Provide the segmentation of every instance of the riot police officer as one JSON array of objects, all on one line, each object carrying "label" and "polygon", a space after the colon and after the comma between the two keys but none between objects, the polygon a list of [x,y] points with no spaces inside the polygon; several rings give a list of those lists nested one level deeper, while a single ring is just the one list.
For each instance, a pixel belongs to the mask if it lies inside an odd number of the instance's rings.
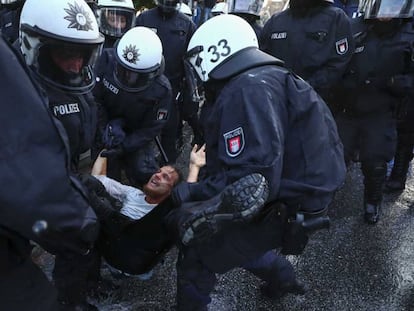
[{"label": "riot police officer", "polygon": [[[62,0],[49,1],[45,0],[27,0],[22,10],[20,22],[20,49],[27,65],[36,77],[48,96],[50,109],[60,126],[66,130],[70,156],[71,177],[75,183],[80,183],[77,174],[80,154],[90,149],[95,134],[96,122],[96,106],[92,96],[91,91],[95,84],[93,68],[102,48],[104,37],[100,34],[95,16],[84,0],[77,0],[73,3]],[[59,300],[67,308],[72,310],[76,308],[93,309],[86,301],[86,282],[92,270],[90,266],[96,256],[93,250],[86,256],[81,256],[75,253],[67,253],[56,256],[53,274],[54,282],[58,290]],[[99,267],[92,277],[97,278],[99,274]]]},{"label": "riot police officer", "polygon": [[113,47],[117,39],[118,39],[125,33],[134,26],[135,22],[135,9],[132,0],[117,1],[115,0],[98,0],[97,3],[98,22],[100,31],[105,36],[105,40],[104,47],[106,48]]},{"label": "riot police officer", "polygon": [[18,37],[19,26],[19,22],[21,10],[25,0],[0,0],[0,29],[5,39],[12,43],[16,41]]},{"label": "riot police officer", "polygon": [[158,170],[159,166],[156,162],[152,143],[161,132],[167,121],[171,103],[171,87],[167,78],[163,75],[164,65],[163,51],[161,42],[157,35],[150,29],[142,26],[132,28],[122,36],[113,49],[106,49],[101,57],[97,71],[98,82],[94,90],[95,99],[99,104],[100,112],[99,129],[95,148],[98,153],[103,147],[107,149],[102,155],[109,157],[108,166],[108,176],[121,181],[121,169],[125,169],[126,176],[134,183],[141,186],[146,183],[151,175]]},{"label": "riot police officer", "polygon": [[[180,253],[177,265],[177,296],[178,310],[206,310],[216,280],[215,273],[223,273],[237,266],[242,266],[266,282],[263,290],[268,296],[278,297],[287,293],[303,293],[304,288],[295,278],[294,269],[288,261],[269,250],[280,247],[289,239],[286,215],[298,215],[300,210],[310,212],[315,216],[324,214],[335,190],[343,183],[346,171],[343,159],[343,151],[330,110],[309,84],[282,67],[281,61],[259,50],[256,35],[250,25],[240,17],[230,14],[224,14],[210,19],[198,28],[191,39],[187,50],[188,60],[198,78],[203,81],[208,99],[201,112],[205,134],[207,163],[205,176],[196,183],[179,183],[172,192],[173,200],[181,207],[172,211],[168,216],[166,222],[179,240]],[[283,247],[293,247],[289,241]],[[264,201],[273,203],[262,207]],[[262,190],[268,184],[268,191]],[[306,238],[300,244],[304,247]]]},{"label": "riot police officer", "polygon": [[[413,95],[412,82],[408,79],[404,89],[403,97],[397,107],[395,114],[397,121],[397,142],[396,151],[394,155],[392,171],[388,179],[385,184],[385,192],[396,192],[404,190],[410,163],[413,157],[414,141],[414,129],[412,120],[414,116],[414,106],[412,103]],[[412,36],[412,32],[407,32],[403,31],[402,36],[411,40],[413,40],[408,37]],[[408,66],[406,70],[408,74],[413,69]],[[411,46],[411,55],[414,55],[413,47]],[[410,51],[407,51],[409,55]]]},{"label": "riot police officer", "polygon": [[413,3],[406,1],[381,1],[381,3],[369,0],[360,2],[360,10],[363,16],[352,20],[356,44],[355,53],[344,77],[340,91],[335,98],[341,109],[336,118],[339,130],[345,149],[345,158],[348,163],[353,151],[359,147],[361,166],[364,177],[364,218],[367,223],[374,224],[379,220],[383,189],[387,171],[387,162],[392,159],[396,145],[396,132],[395,113],[404,109],[401,104],[412,101],[413,73],[413,50],[414,34],[412,27]]},{"label": "riot police officer", "polygon": [[406,97],[402,98],[396,111],[397,123],[397,140],[396,151],[394,155],[393,164],[390,176],[389,177],[385,184],[385,192],[398,192],[405,189],[406,181],[410,163],[413,158],[414,140],[414,130],[413,126],[414,108],[411,102],[411,98],[413,98],[412,90],[407,89]]},{"label": "riot police officer", "polygon": [[[136,25],[150,28],[156,32],[162,42],[165,61],[165,74],[171,83],[172,91],[172,103],[167,124],[162,131],[161,140],[170,163],[175,163],[178,153],[176,144],[178,140],[181,126],[180,125],[181,118],[179,114],[180,108],[177,103],[180,98],[181,93],[185,91],[183,87],[183,80],[185,76],[183,61],[187,46],[191,36],[195,30],[195,24],[184,14],[178,11],[178,0],[156,0],[157,7],[142,12],[136,19]],[[198,102],[193,105],[189,105],[190,109],[198,110]],[[188,114],[194,116],[193,111],[189,111]]]},{"label": "riot police officer", "polygon": [[319,94],[327,101],[328,105],[332,105],[329,98],[332,87],[339,82],[345,69],[351,58],[354,47],[351,28],[349,19],[343,11],[333,6],[331,0],[291,0],[289,8],[272,16],[265,24],[259,41],[260,49],[284,61],[286,67],[292,70],[312,85]]},{"label": "riot police officer", "polygon": [[69,252],[77,252],[81,254],[87,252],[97,235],[96,217],[91,208],[80,185],[69,178],[67,136],[64,130],[52,116],[47,106],[47,100],[21,58],[0,34],[0,69],[2,73],[2,81],[0,91],[3,97],[2,106],[0,140],[7,143],[1,143],[0,180],[1,188],[0,203],[0,294],[1,308],[5,310],[36,310],[53,311],[58,310],[56,291],[36,264],[32,262],[30,254],[33,247],[28,240],[32,240],[52,254],[63,254]]}]

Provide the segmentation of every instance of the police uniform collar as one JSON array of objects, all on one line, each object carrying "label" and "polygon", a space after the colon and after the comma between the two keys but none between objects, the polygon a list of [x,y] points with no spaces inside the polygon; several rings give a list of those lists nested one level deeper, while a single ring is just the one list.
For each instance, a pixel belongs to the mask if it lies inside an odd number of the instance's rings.
[{"label": "police uniform collar", "polygon": [[227,79],[247,70],[256,67],[264,65],[274,65],[283,66],[285,62],[268,54],[262,51],[255,47],[250,47],[242,50],[229,57],[225,61],[210,72],[209,77],[212,79],[218,80]]}]

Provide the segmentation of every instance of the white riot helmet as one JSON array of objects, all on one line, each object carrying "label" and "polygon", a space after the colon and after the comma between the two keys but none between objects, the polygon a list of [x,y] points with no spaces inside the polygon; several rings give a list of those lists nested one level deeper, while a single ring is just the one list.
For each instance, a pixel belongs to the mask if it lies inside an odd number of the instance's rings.
[{"label": "white riot helmet", "polygon": [[146,27],[139,26],[131,29],[125,33],[117,43],[115,47],[117,64],[114,73],[114,77],[122,89],[132,92],[138,92],[145,89],[163,72],[164,68],[163,50],[161,41],[155,32]]},{"label": "white riot helmet", "polygon": [[211,11],[211,13],[214,17],[215,16],[223,14],[227,14],[228,10],[228,6],[226,2],[219,2],[215,4]]},{"label": "white riot helmet", "polygon": [[112,37],[119,38],[126,32],[134,26],[135,20],[135,9],[132,0],[98,0],[98,20],[100,31],[104,34]]},{"label": "white riot helmet", "polygon": [[193,14],[192,13],[191,9],[190,8],[187,4],[183,3],[179,3],[177,4],[180,12],[190,17],[191,18]]},{"label": "white riot helmet", "polygon": [[[212,72],[225,63],[229,63],[235,54],[245,49],[252,48],[258,48],[258,41],[255,33],[252,27],[243,19],[235,15],[224,14],[211,18],[201,25],[195,32],[191,38],[188,46],[187,53],[188,61],[196,72],[201,81],[205,82],[209,80]],[[240,64],[242,67],[244,64]]]},{"label": "white riot helmet", "polygon": [[26,63],[39,77],[52,86],[71,92],[87,92],[93,88],[95,82],[93,67],[100,54],[104,38],[99,32],[96,19],[92,11],[84,0],[27,0],[22,8],[20,22],[20,47]]},{"label": "white riot helmet", "polygon": [[375,0],[362,0],[359,4],[359,11],[363,14],[365,19],[378,19],[385,18],[383,19],[396,18],[412,18],[414,11],[414,1],[410,0],[381,0],[383,1]]}]

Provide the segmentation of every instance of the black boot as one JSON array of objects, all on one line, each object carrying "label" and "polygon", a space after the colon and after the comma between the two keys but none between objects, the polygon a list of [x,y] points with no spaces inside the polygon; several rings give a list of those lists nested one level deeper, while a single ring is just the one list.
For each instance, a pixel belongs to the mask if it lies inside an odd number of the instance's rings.
[{"label": "black boot", "polygon": [[409,165],[413,157],[413,153],[414,141],[413,135],[409,134],[403,134],[398,137],[398,141],[397,148],[394,160],[394,165],[392,169],[391,175],[386,183],[385,192],[393,192],[405,190],[405,186]]},{"label": "black boot", "polygon": [[246,222],[252,219],[264,205],[268,197],[269,192],[267,183],[264,177],[259,174],[251,174],[240,179],[225,188],[223,192],[207,201],[193,202],[186,203],[176,210],[175,214],[169,224],[179,237],[177,237],[183,245],[187,245],[195,243],[201,243],[206,240],[226,226],[230,223],[239,221]]},{"label": "black boot", "polygon": [[364,218],[366,222],[370,224],[374,224],[378,222],[382,200],[382,192],[386,177],[387,167],[386,162],[371,162],[373,163],[362,162],[362,170],[364,177],[364,207],[365,213]]},{"label": "black boot", "polygon": [[303,295],[307,292],[307,288],[305,284],[304,283],[296,279],[291,283],[276,284],[267,282],[260,287],[261,294],[268,298],[273,299],[279,299],[289,294],[299,295]]}]

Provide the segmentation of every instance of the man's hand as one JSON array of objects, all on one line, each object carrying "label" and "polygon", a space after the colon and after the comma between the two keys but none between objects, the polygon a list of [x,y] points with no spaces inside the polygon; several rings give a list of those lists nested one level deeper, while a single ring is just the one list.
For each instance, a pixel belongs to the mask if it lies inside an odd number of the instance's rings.
[{"label": "man's hand", "polygon": [[188,172],[187,182],[197,182],[200,168],[204,166],[206,163],[205,146],[206,148],[205,144],[200,148],[198,150],[198,146],[199,145],[195,144],[190,154],[189,173]]},{"label": "man's hand", "polygon": [[205,166],[206,162],[205,147],[206,147],[205,144],[199,148],[197,144],[195,144],[191,152],[190,157],[190,165],[194,165],[199,167],[200,168],[204,166]]}]

